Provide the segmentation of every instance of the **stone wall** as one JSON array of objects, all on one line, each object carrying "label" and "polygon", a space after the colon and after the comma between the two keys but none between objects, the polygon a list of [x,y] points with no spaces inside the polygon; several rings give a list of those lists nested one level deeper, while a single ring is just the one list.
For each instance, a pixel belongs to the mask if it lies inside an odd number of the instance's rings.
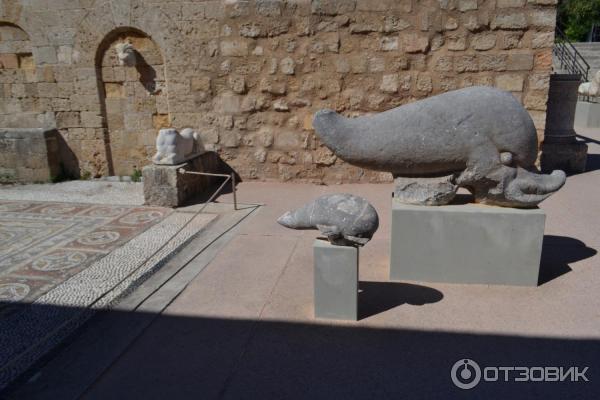
[{"label": "stone wall", "polygon": [[[111,174],[126,175],[148,163],[158,128],[169,125],[177,128],[192,127],[199,130],[208,149],[214,150],[244,178],[302,180],[317,182],[386,181],[390,175],[352,167],[337,159],[316,138],[311,125],[312,113],[321,108],[332,108],[351,116],[378,112],[441,92],[472,85],[492,85],[512,92],[529,109],[541,136],[543,132],[556,14],[556,0],[227,0],[219,1],[145,0],[4,0],[0,1],[0,52],[1,70],[0,126],[30,127],[34,122],[56,127],[77,158],[79,168],[95,176]],[[129,40],[145,62],[132,67],[121,66],[116,59],[114,45]],[[21,48],[11,48],[11,34],[3,34],[6,25],[24,32]],[[19,54],[27,54],[30,45],[33,62]]]},{"label": "stone wall", "polygon": [[2,79],[0,90],[0,116],[2,123],[0,127],[9,128],[15,128],[22,127],[35,128],[44,126],[46,122],[43,115],[38,112],[39,108],[37,102],[37,79],[32,51],[33,48],[28,34],[17,26],[0,20],[0,68]]},{"label": "stone wall", "polygon": [[40,128],[29,129],[15,128],[0,129],[0,183],[24,182],[32,182],[41,183],[61,179],[63,173],[60,158],[60,144],[57,130],[47,130]]},{"label": "stone wall", "polygon": [[[159,48],[151,39],[140,33],[126,31],[109,38],[103,50],[100,77],[100,98],[109,146],[108,168],[111,175],[129,175],[135,169],[141,169],[155,153],[155,143],[158,130],[169,125],[169,117],[165,84],[164,62]],[[115,48],[116,44],[130,42],[135,48],[136,65],[132,67],[120,65]]]}]

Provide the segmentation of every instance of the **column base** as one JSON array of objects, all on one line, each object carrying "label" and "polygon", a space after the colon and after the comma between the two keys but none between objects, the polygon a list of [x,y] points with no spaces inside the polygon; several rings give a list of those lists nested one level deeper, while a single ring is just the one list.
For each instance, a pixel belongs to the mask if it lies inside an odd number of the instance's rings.
[{"label": "column base", "polygon": [[557,170],[562,170],[568,173],[580,173],[585,172],[587,157],[587,145],[579,141],[575,141],[571,143],[543,143],[541,148],[542,152],[541,159],[541,166],[542,172],[547,173]]}]

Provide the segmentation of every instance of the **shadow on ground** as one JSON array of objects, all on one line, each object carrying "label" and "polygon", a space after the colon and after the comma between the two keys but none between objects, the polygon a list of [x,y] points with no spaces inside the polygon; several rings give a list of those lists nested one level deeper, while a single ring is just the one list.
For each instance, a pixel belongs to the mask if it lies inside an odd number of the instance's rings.
[{"label": "shadow on ground", "polygon": [[594,249],[586,246],[586,244],[579,240],[574,238],[560,236],[546,235],[544,237],[542,251],[538,285],[542,285],[567,273],[572,270],[569,264],[594,256],[598,252]]},{"label": "shadow on ground", "polygon": [[[4,399],[69,399],[82,397],[88,399],[241,399],[354,399],[453,398],[466,393],[454,387],[450,375],[451,367],[459,360],[470,358],[482,366],[536,366],[589,367],[586,376],[589,382],[483,382],[467,393],[473,398],[594,398],[600,388],[599,361],[600,341],[511,336],[361,327],[353,324],[337,326],[303,323],[160,315],[106,311],[96,318],[103,317],[108,328],[99,341],[86,343],[84,349],[76,353],[79,359],[67,359],[68,363],[43,372],[31,371],[0,396]],[[418,302],[437,299],[440,294],[410,286],[403,286],[409,293],[406,298]],[[136,323],[150,325],[146,331],[124,344],[122,339]],[[45,308],[47,312],[57,312],[55,307],[34,306]],[[369,289],[370,283],[365,281],[362,286]]]},{"label": "shadow on ground", "polygon": [[578,134],[576,134],[576,137],[586,143],[590,143],[599,144],[600,146],[600,141],[597,140],[589,137]]},{"label": "shadow on ground", "polygon": [[[208,189],[197,195],[196,195],[184,202],[183,206],[188,206],[206,203],[216,194],[216,198],[212,200],[218,203],[218,196],[225,194],[229,194],[233,192],[232,180],[226,183],[225,182],[227,178],[223,177],[213,177],[209,179],[210,185]],[[234,175],[236,188],[242,181],[241,176],[228,164],[218,155],[215,153],[217,164],[215,170],[209,172],[219,174],[224,174],[230,176]],[[224,183],[226,184],[221,188],[220,188]]]},{"label": "shadow on ground", "polygon": [[588,154],[587,156],[586,167],[585,172],[590,172],[595,171],[600,169],[600,154]]},{"label": "shadow on ground", "polygon": [[[585,171],[582,173],[592,172],[600,169],[600,154],[587,154],[587,158]],[[577,134],[576,137],[582,141],[587,144],[591,144],[600,145],[600,141],[594,139],[589,137]],[[571,174],[574,175],[579,175],[577,174]]]},{"label": "shadow on ground", "polygon": [[359,284],[359,297],[358,301],[359,307],[359,319],[364,319],[391,309],[403,304],[416,305],[424,305],[438,302],[443,299],[443,294],[438,290],[424,286],[413,284],[394,282],[379,282],[361,281]]}]

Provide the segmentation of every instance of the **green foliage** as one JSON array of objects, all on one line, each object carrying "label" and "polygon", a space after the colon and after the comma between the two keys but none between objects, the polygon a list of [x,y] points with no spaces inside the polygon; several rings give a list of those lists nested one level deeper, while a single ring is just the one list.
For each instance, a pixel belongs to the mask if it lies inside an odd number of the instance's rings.
[{"label": "green foliage", "polygon": [[0,184],[5,184],[14,183],[15,181],[15,176],[7,173],[0,173]]},{"label": "green foliage", "polygon": [[91,172],[86,170],[82,170],[80,174],[80,179],[83,180],[90,180],[92,176]]},{"label": "green foliage", "polygon": [[57,183],[66,181],[74,179],[73,176],[69,175],[66,171],[64,164],[61,162],[59,165],[59,171],[56,176],[51,176],[49,180],[53,183]]},{"label": "green foliage", "polygon": [[594,23],[600,26],[600,0],[561,0],[559,4],[559,14],[558,18],[560,26],[571,41],[578,42],[585,41]]},{"label": "green foliage", "polygon": [[136,167],[134,167],[133,172],[131,175],[131,180],[134,182],[140,182],[141,180],[142,175],[142,171]]}]

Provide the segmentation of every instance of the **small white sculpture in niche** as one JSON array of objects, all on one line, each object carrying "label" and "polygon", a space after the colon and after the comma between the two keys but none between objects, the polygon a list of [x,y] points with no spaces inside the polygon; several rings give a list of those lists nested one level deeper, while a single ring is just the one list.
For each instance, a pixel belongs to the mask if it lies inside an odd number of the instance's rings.
[{"label": "small white sculpture in niche", "polygon": [[176,165],[201,155],[205,150],[198,132],[190,128],[185,128],[180,133],[175,129],[169,128],[160,130],[156,142],[156,147],[157,151],[152,160],[154,164],[161,165]]},{"label": "small white sculpture in niche", "polygon": [[120,65],[125,66],[136,66],[136,50],[130,42],[121,42],[116,45],[115,48]]},{"label": "small white sculpture in niche", "polygon": [[582,83],[579,87],[578,91],[580,95],[593,97],[600,96],[600,71],[597,71],[592,80],[589,82]]}]

